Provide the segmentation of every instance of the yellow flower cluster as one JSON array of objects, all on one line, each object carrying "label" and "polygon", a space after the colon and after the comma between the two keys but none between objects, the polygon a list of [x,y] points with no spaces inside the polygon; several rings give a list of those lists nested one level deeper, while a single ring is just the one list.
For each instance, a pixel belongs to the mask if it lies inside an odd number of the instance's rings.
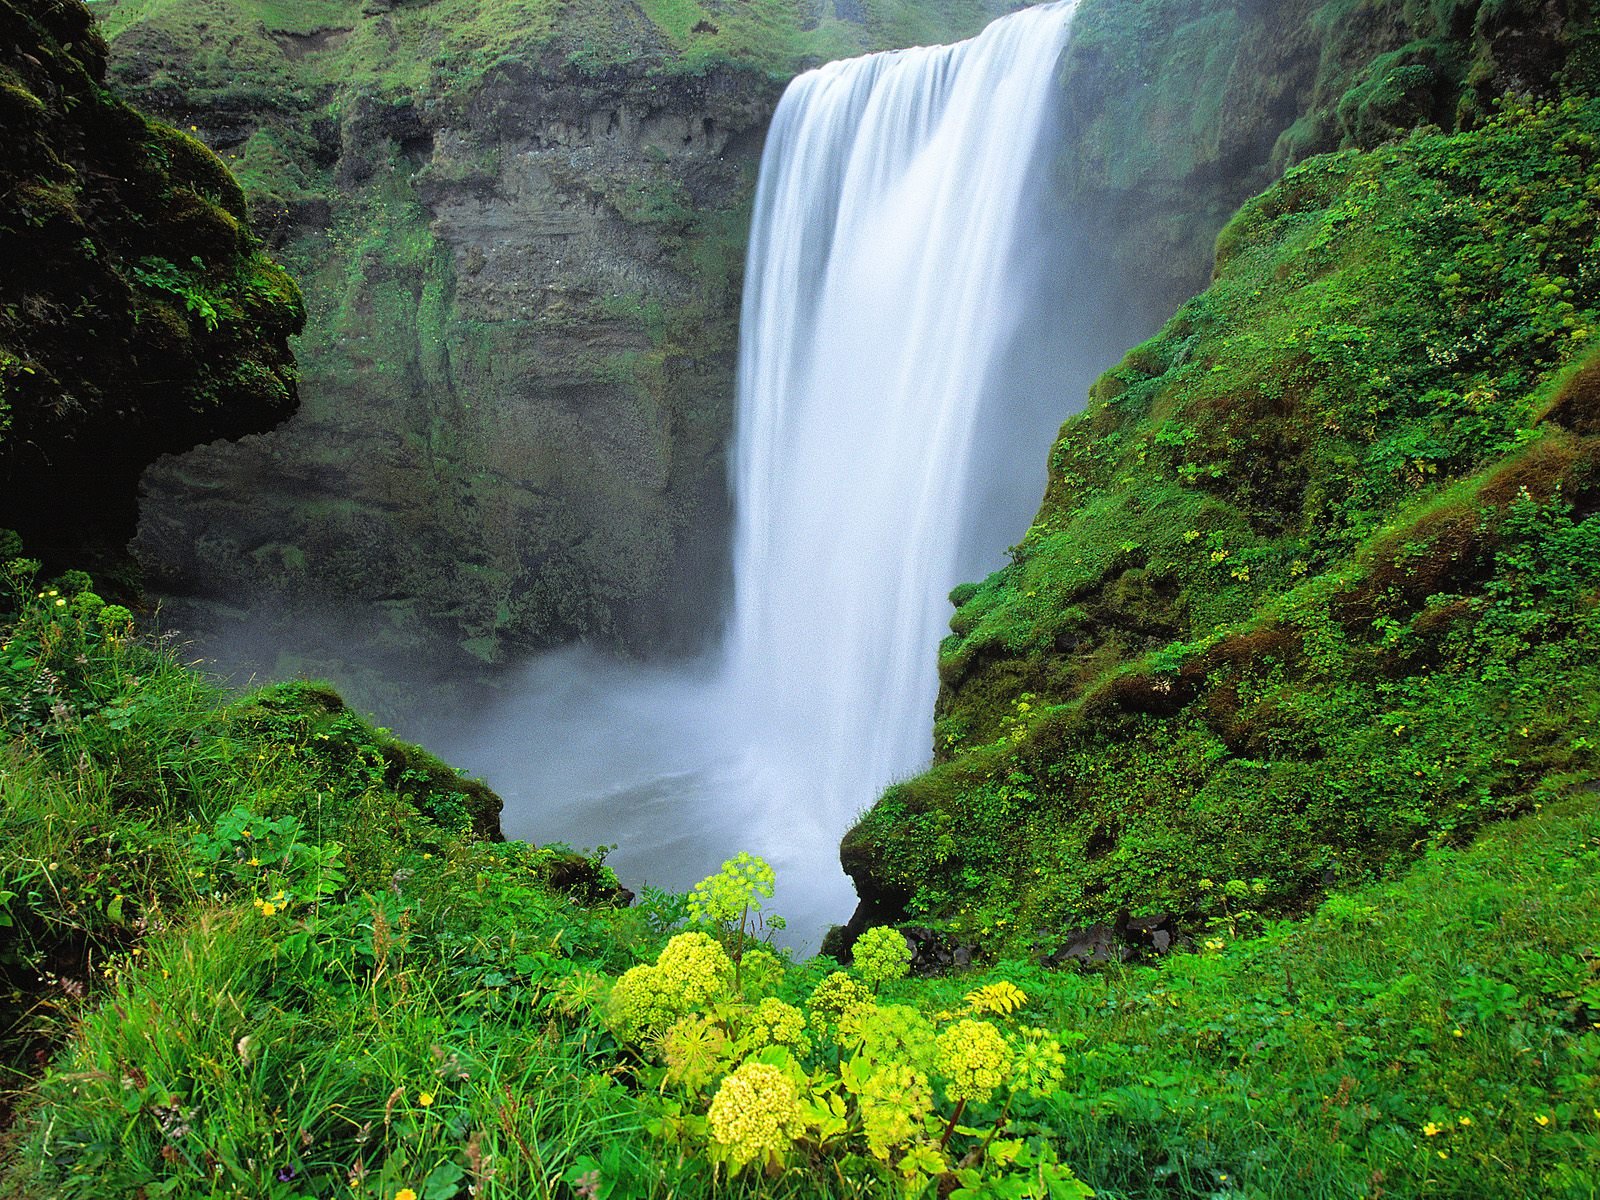
[{"label": "yellow flower cluster", "polygon": [[888,1160],[890,1149],[912,1139],[920,1130],[924,1119],[932,1109],[933,1096],[926,1076],[905,1064],[889,1065],[868,1077],[859,1089],[858,1098],[863,1127],[871,1153],[880,1160]]},{"label": "yellow flower cluster", "polygon": [[787,1047],[801,1054],[809,1052],[810,1044],[805,1035],[805,1017],[798,1009],[773,996],[760,1001],[751,1016],[750,1031],[753,1040],[759,1043]]},{"label": "yellow flower cluster", "polygon": [[653,965],[641,964],[628,969],[613,985],[607,1003],[607,1021],[620,1040],[637,1042],[663,1029],[675,1019],[677,1013],[668,996],[657,984],[657,971]]},{"label": "yellow flower cluster", "polygon": [[734,965],[719,942],[703,932],[688,932],[673,937],[658,957],[656,965],[660,985],[672,991],[680,1000],[680,1010],[696,1008],[722,993],[734,975]]},{"label": "yellow flower cluster", "polygon": [[872,1004],[872,994],[844,972],[836,971],[827,976],[817,985],[808,1001],[808,1006],[816,1024],[821,1028],[834,1024],[852,1007]]},{"label": "yellow flower cluster", "polygon": [[945,1095],[952,1102],[986,1100],[1002,1084],[1011,1066],[1013,1052],[997,1029],[987,1022],[963,1019],[939,1034],[937,1040],[940,1073],[946,1077]]},{"label": "yellow flower cluster", "polygon": [[874,988],[906,975],[912,959],[912,953],[904,936],[892,927],[880,926],[868,930],[859,937],[854,946],[854,965],[864,980]]},{"label": "yellow flower cluster", "polygon": [[655,964],[641,964],[626,971],[613,986],[607,1007],[608,1022],[623,1040],[638,1041],[662,1031],[680,1015],[702,1006],[725,991],[733,976],[733,964],[719,943],[705,933],[693,932],[676,935],[661,952]]},{"label": "yellow flower cluster", "polygon": [[862,1057],[875,1066],[903,1062],[921,1071],[931,1071],[938,1060],[934,1026],[919,1012],[909,1005],[883,1005],[879,1006],[859,1006],[850,1010],[840,1022],[840,1042],[859,1046]]},{"label": "yellow flower cluster", "polygon": [[724,1079],[709,1108],[708,1121],[713,1140],[726,1151],[736,1171],[753,1160],[765,1160],[782,1155],[804,1131],[804,1118],[795,1085],[781,1070],[768,1064],[746,1063]]},{"label": "yellow flower cluster", "polygon": [[774,894],[775,876],[769,864],[759,857],[742,851],[735,857],[723,862],[720,872],[697,883],[688,896],[688,907],[692,920],[715,923],[733,923],[742,921],[747,911],[760,910],[760,898],[769,898]]}]

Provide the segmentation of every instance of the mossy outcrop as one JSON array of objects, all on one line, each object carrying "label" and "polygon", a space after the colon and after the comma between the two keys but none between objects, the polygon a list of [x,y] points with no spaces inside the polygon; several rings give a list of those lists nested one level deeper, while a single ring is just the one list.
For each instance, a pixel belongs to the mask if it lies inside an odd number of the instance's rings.
[{"label": "mossy outcrop", "polygon": [[[707,3],[534,2],[302,0],[296,3],[118,0],[103,7],[117,85],[213,144],[239,174],[257,216],[306,287],[313,331],[299,344],[306,403],[295,421],[265,437],[176,457],[149,475],[138,550],[151,576],[169,595],[168,618],[194,630],[258,632],[284,612],[275,644],[294,646],[336,674],[362,653],[426,658],[451,676],[578,636],[637,650],[690,641],[713,628],[726,573],[726,467],[739,294],[749,205],[764,129],[786,80],[804,65],[868,49],[962,36],[1008,5],[991,0]],[[301,615],[337,607],[363,631],[308,644]]]},{"label": "mossy outcrop", "polygon": [[1558,73],[1585,87],[1600,66],[1590,6],[1527,0],[1273,0],[1085,0],[1063,67],[1065,146],[1058,170],[1063,197],[1088,221],[1112,271],[1159,321],[1208,282],[1213,237],[1239,205],[1310,155],[1345,148],[1369,148],[1425,124],[1449,130],[1475,125],[1502,93],[1545,93]]},{"label": "mossy outcrop", "polygon": [[1399,143],[1310,159],[1244,208],[1217,240],[1216,282],[1096,386],[1088,410],[1062,428],[1042,509],[1005,571],[956,591],[952,635],[941,648],[935,768],[890,790],[845,840],[844,861],[869,899],[948,920],[995,944],[1049,946],[1060,931],[1119,913],[1290,909],[1331,883],[1381,874],[1428,844],[1464,838],[1486,821],[1530,807],[1599,769],[1592,726],[1600,716],[1596,605],[1600,582],[1600,446],[1592,416],[1600,294],[1600,101],[1511,101],[1473,132],[1422,131]]},{"label": "mossy outcrop", "polygon": [[259,432],[288,417],[296,405],[296,373],[287,340],[304,321],[300,297],[291,279],[263,254],[250,230],[244,195],[218,159],[195,138],[145,117],[105,92],[106,48],[87,9],[75,0],[38,4],[0,0],[0,125],[6,130],[6,153],[0,163],[0,513],[0,525],[17,528],[34,551],[55,562],[116,559],[135,531],[137,478],[155,458],[215,439]]}]

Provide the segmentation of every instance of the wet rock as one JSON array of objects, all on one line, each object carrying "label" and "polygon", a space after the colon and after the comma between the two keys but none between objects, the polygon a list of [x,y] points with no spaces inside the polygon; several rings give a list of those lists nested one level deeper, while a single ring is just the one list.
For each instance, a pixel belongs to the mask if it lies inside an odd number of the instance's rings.
[{"label": "wet rock", "polygon": [[1042,963],[1056,968],[1071,963],[1131,962],[1161,956],[1189,945],[1189,940],[1181,934],[1176,916],[1166,913],[1133,918],[1123,911],[1112,922],[1101,922],[1067,934],[1055,950],[1043,957]]}]

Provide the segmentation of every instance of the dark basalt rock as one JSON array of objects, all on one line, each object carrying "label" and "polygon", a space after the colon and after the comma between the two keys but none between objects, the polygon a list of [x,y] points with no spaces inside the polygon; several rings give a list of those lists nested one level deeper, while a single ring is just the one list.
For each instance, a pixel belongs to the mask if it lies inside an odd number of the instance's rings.
[{"label": "dark basalt rock", "polygon": [[913,952],[910,970],[914,975],[935,975],[967,968],[973,964],[978,948],[970,942],[958,940],[950,934],[925,927],[908,927],[901,929]]},{"label": "dark basalt rock", "polygon": [[1042,958],[1046,966],[1059,967],[1071,963],[1086,964],[1139,961],[1189,947],[1191,941],[1180,933],[1177,918],[1171,914],[1158,914],[1135,918],[1122,911],[1113,921],[1097,923],[1068,934],[1055,950]]}]

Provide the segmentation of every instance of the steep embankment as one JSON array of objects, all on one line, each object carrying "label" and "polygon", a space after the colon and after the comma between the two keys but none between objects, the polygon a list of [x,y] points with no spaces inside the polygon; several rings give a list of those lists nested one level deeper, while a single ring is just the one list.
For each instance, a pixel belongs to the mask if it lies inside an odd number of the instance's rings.
[{"label": "steep embankment", "polygon": [[[1097,385],[1089,409],[1062,429],[1042,510],[1002,573],[957,590],[953,634],[941,648],[935,768],[889,792],[845,841],[845,861],[871,902],[952,921],[982,940],[1054,948],[1063,930],[1129,910],[1216,913],[1293,906],[1333,881],[1360,879],[1591,778],[1597,762],[1588,727],[1600,708],[1594,604],[1600,583],[1599,364],[1590,351],[1600,308],[1600,103],[1571,97],[1552,103],[1513,102],[1472,132],[1422,131],[1399,143],[1310,160],[1244,208],[1219,238],[1215,283]],[[1576,90],[1586,81],[1573,60],[1564,81]]]},{"label": "steep embankment", "polygon": [[[706,629],[725,575],[725,447],[732,411],[732,371],[747,211],[764,128],[785,80],[805,63],[970,32],[1005,5],[982,0],[726,4],[447,0],[402,4],[334,0],[294,3],[120,0],[104,7],[118,85],[224,152],[307,291],[312,331],[300,346],[306,404],[296,421],[267,437],[174,459],[149,476],[139,553],[154,577],[173,594],[275,612],[368,604],[376,651],[432,646],[454,670],[579,636],[639,647]],[[229,629],[227,609],[183,603],[168,612],[200,628]],[[324,646],[324,664],[346,655],[349,644]]]},{"label": "steep embankment", "polygon": [[153,459],[206,441],[264,430],[290,415],[296,404],[296,376],[286,337],[300,330],[303,312],[296,286],[260,251],[248,225],[244,196],[217,159],[195,139],[145,117],[105,93],[106,49],[86,9],[76,2],[41,5],[0,0],[0,122],[7,150],[0,160],[0,494],[0,526],[19,529],[33,549],[56,563],[117,562],[135,530],[135,481]]}]

